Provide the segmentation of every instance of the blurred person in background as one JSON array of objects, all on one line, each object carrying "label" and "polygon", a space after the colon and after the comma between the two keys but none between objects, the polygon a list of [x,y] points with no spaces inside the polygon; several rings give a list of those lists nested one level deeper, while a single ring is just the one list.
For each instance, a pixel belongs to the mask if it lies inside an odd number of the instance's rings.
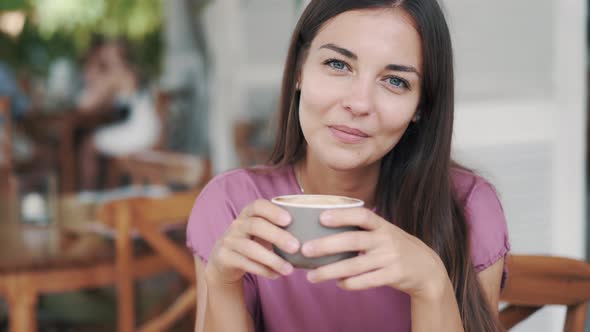
[{"label": "blurred person in background", "polygon": [[120,39],[97,45],[87,59],[84,70],[85,87],[79,102],[80,112],[97,112],[114,109],[124,114],[123,118],[116,123],[101,127],[85,138],[82,144],[81,161],[82,189],[91,190],[97,187],[99,156],[114,157],[127,155],[147,149],[155,145],[160,136],[161,126],[150,91],[142,83],[139,74],[135,67],[131,48],[127,41]]},{"label": "blurred person in background", "polygon": [[[11,121],[13,130],[12,141],[12,154],[15,163],[31,162],[35,155],[35,147],[29,137],[23,132],[18,124],[29,110],[31,106],[30,100],[22,91],[17,78],[7,64],[0,61],[0,97],[8,97],[10,102],[10,119],[4,119],[0,118],[0,123],[4,121]],[[2,126],[0,126],[1,131]]]},{"label": "blurred person in background", "polygon": [[0,96],[10,98],[12,119],[15,121],[19,121],[24,115],[30,107],[30,103],[29,99],[22,91],[15,76],[8,66],[8,65],[0,61]]}]

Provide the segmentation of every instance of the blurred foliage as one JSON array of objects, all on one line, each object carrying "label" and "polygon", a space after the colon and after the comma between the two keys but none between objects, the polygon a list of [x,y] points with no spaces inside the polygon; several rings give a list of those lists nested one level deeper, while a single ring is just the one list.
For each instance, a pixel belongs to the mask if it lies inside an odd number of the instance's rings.
[{"label": "blurred foliage", "polygon": [[162,0],[0,0],[0,12],[8,10],[20,10],[25,12],[27,18],[22,33],[14,38],[0,32],[0,59],[20,71],[35,74],[44,74],[52,60],[58,57],[67,57],[77,62],[81,59],[90,43],[93,35],[102,35],[106,37],[125,37],[129,39],[133,47],[139,67],[143,73],[149,76],[157,74],[160,70],[162,17]]}]

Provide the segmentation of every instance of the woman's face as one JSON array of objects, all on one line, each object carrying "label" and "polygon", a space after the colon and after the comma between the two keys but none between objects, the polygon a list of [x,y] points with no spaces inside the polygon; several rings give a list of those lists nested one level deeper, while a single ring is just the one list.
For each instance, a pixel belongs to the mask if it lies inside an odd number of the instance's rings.
[{"label": "woman's face", "polygon": [[299,115],[303,133],[308,144],[307,154],[335,170],[349,170],[374,165],[396,145],[415,115],[420,97],[422,56],[421,51],[421,39],[409,16],[400,10],[392,9],[346,11],[326,22],[312,42],[302,68],[299,82],[301,91]]}]

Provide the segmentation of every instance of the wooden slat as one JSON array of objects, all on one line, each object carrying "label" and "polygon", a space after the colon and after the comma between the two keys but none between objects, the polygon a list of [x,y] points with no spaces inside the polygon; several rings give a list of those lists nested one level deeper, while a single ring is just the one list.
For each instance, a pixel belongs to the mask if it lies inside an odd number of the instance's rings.
[{"label": "wooden slat", "polygon": [[159,316],[147,322],[137,330],[141,332],[153,332],[166,331],[170,329],[176,321],[177,321],[192,310],[196,304],[196,286],[193,286],[184,291],[172,305],[172,306]]},{"label": "wooden slat", "polygon": [[590,299],[590,265],[585,262],[564,258],[541,256],[510,256],[508,260],[509,279],[506,288],[502,294],[502,300],[510,303],[535,306],[549,304],[573,305]]},{"label": "wooden slat", "polygon": [[584,332],[586,320],[587,316],[588,304],[587,302],[582,304],[571,306],[569,306],[567,311],[564,329],[564,332]]},{"label": "wooden slat", "polygon": [[135,222],[135,227],[139,230],[142,237],[163,257],[185,278],[190,282],[194,282],[195,278],[194,262],[192,258],[188,253],[187,250],[182,250],[169,239],[155,226],[151,224],[139,222]]},{"label": "wooden slat", "polygon": [[500,314],[500,320],[505,329],[510,329],[533,314],[538,311],[542,307],[531,307],[510,305],[503,309]]},{"label": "wooden slat", "polygon": [[188,188],[195,188],[204,185],[209,179],[211,175],[211,164],[209,160],[193,155],[172,152],[152,149],[116,159],[114,163],[121,173],[130,175],[134,184],[141,184],[146,181],[152,184],[168,184],[170,183],[181,184]]},{"label": "wooden slat", "polygon": [[569,332],[583,332],[586,318],[586,311],[590,297],[590,266],[587,262],[565,258],[545,256],[526,256],[512,255],[507,259],[509,274],[506,286],[501,296],[501,301],[510,303],[508,307],[500,313],[500,318],[504,326],[508,329],[520,322],[545,305],[566,305],[568,309],[564,331]]},{"label": "wooden slat", "polygon": [[116,241],[116,268],[117,272],[118,320],[118,332],[133,332],[135,323],[135,313],[134,292],[132,272],[133,270],[133,253],[130,233],[132,220],[131,211],[127,205],[119,205],[111,211],[114,213],[113,218],[116,222],[116,228],[117,232]]},{"label": "wooden slat", "polygon": [[[56,293],[88,288],[91,287],[101,287],[111,285],[115,283],[116,273],[115,267],[112,261],[79,268],[74,267],[40,271],[0,274],[0,294],[5,295],[11,290],[12,279],[28,279],[35,289],[42,293]],[[147,255],[135,259],[135,267],[133,270],[133,276],[135,279],[144,278],[170,269],[170,265],[166,260],[159,256],[155,255]]]},{"label": "wooden slat", "polygon": [[156,224],[160,227],[167,225],[183,225],[187,222],[196,199],[200,191],[189,191],[187,192],[176,193],[163,198],[142,198],[136,203],[138,210],[142,212],[143,222]]},{"label": "wooden slat", "polygon": [[8,174],[12,172],[13,163],[12,148],[12,117],[10,107],[10,98],[2,96],[0,98],[0,125],[3,127],[0,127],[0,149],[0,170],[2,170]]},{"label": "wooden slat", "polygon": [[572,279],[577,279],[590,280],[590,265],[586,262],[569,258],[548,256],[528,255],[510,255],[507,262],[510,269],[510,277],[520,275],[541,275],[549,277],[554,277]]},{"label": "wooden slat", "polygon": [[584,280],[569,280],[565,278],[561,279],[556,277],[550,278],[543,276],[530,276],[526,277],[520,276],[510,276],[511,281],[506,286],[502,299],[507,302],[524,305],[543,305],[547,304],[568,305],[576,304],[587,300],[590,296],[590,281]]},{"label": "wooden slat", "polygon": [[129,205],[138,206],[142,212],[143,222],[152,223],[158,227],[175,226],[182,226],[186,224],[195,201],[200,191],[189,191],[185,192],[175,193],[163,198],[132,198],[110,202],[99,208],[96,213],[99,221],[114,229],[116,227],[117,219],[109,218],[109,210],[114,209],[122,205]]}]

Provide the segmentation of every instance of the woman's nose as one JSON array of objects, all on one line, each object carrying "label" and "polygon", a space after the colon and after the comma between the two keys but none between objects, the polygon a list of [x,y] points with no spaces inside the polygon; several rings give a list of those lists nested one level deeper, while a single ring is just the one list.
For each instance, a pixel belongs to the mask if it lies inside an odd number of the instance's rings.
[{"label": "woman's nose", "polygon": [[348,92],[343,99],[342,104],[345,109],[350,112],[355,116],[363,116],[368,115],[371,111],[373,104],[372,100],[373,96],[372,86],[370,82],[357,77],[352,79],[352,83]]}]

